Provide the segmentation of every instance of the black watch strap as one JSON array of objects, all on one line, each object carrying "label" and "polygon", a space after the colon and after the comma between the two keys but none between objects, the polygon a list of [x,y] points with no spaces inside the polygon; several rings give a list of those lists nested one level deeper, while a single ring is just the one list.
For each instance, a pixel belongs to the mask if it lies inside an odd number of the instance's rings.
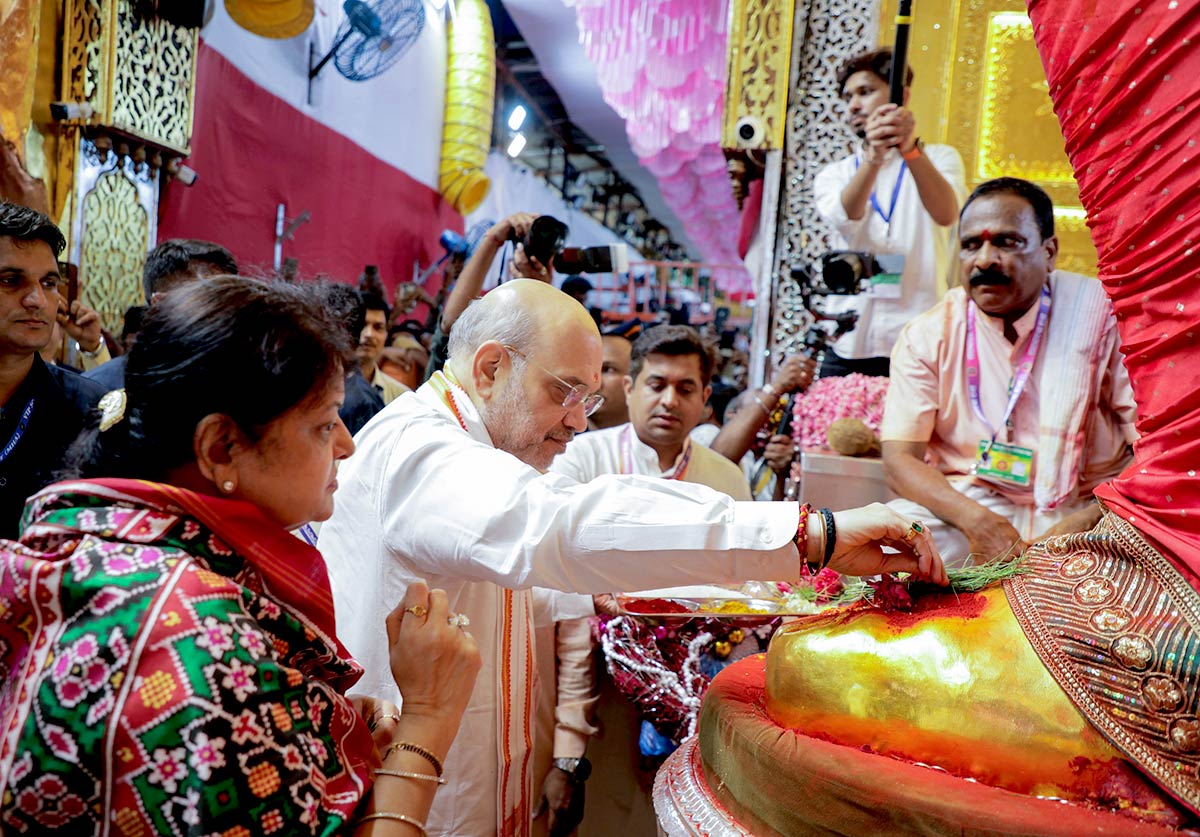
[{"label": "black watch strap", "polygon": [[581,783],[587,780],[590,776],[592,767],[590,761],[585,757],[578,758],[555,758],[553,762],[554,766],[571,776],[572,780],[577,783]]}]

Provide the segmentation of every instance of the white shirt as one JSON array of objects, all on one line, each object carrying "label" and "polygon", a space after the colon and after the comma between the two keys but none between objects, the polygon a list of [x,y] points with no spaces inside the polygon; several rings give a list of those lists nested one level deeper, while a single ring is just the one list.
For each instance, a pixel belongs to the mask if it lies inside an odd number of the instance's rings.
[{"label": "white shirt", "polygon": [[589,482],[600,475],[630,473],[663,479],[671,477],[690,447],[690,459],[681,481],[705,485],[740,501],[752,501],[747,481],[737,465],[701,444],[693,444],[690,440],[671,467],[665,470],[660,467],[657,451],[641,441],[630,424],[589,432],[579,436],[568,445],[565,453],[557,457],[549,471],[569,477],[579,482]]},{"label": "white shirt", "polygon": [[[905,254],[905,264],[900,280],[900,298],[883,298],[866,293],[851,297],[829,297],[824,308],[829,315],[855,309],[860,315],[855,329],[837,340],[832,347],[842,358],[888,357],[903,325],[933,306],[947,286],[954,263],[953,239],[956,226],[942,227],[935,223],[921,201],[914,178],[907,168],[900,178],[903,160],[895,150],[890,150],[876,176],[874,190],[876,201],[884,213],[888,212],[898,178],[900,185],[890,226],[869,201],[862,219],[849,220],[840,197],[853,177],[862,154],[852,155],[825,166],[814,179],[814,197],[818,214],[835,229],[835,249]],[[926,145],[922,151],[953,188],[961,208],[967,194],[961,157],[952,146]]]},{"label": "white shirt", "polygon": [[[342,465],[333,516],[322,528],[319,545],[328,563],[337,616],[337,635],[367,671],[354,690],[400,703],[400,694],[391,677],[384,621],[414,578],[447,590],[451,610],[469,616],[484,662],[455,743],[445,763],[448,785],[439,791],[428,821],[430,834],[489,835],[497,832],[500,648],[496,628],[504,589],[536,586],[583,593],[652,588],[699,582],[734,583],[752,579],[793,580],[799,573],[799,559],[792,541],[799,518],[796,504],[740,503],[703,486],[643,477],[604,476],[584,485],[554,474],[544,475],[494,446],[466,393],[455,388],[456,401],[468,431],[464,431],[428,382],[415,393],[393,401],[358,433],[356,454]],[[592,611],[560,599],[552,619],[578,618]]]}]

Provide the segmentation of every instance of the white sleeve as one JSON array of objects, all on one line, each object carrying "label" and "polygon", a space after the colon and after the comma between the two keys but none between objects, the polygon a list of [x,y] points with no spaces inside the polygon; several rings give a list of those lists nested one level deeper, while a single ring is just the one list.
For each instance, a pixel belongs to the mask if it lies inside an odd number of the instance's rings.
[{"label": "white sleeve", "polygon": [[535,586],[532,591],[532,608],[535,627],[547,627],[557,622],[578,619],[596,615],[593,598],[588,594],[564,593]]},{"label": "white sleeve", "polygon": [[799,518],[795,503],[740,503],[703,486],[635,476],[602,476],[584,485],[554,474],[543,475],[511,456],[477,441],[464,439],[460,431],[424,426],[420,432],[400,432],[379,472],[382,478],[374,504],[383,528],[385,548],[404,556],[415,572],[489,582],[516,589],[537,586],[570,592],[595,593],[706,582],[733,583],[748,580],[792,580],[799,574],[799,559],[792,541]]}]

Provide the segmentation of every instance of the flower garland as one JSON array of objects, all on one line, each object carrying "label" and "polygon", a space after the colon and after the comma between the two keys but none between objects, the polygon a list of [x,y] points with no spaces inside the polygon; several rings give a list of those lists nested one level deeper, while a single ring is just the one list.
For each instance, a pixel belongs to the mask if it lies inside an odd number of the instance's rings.
[{"label": "flower garland", "polygon": [[829,427],[834,421],[844,418],[859,418],[874,432],[879,433],[889,379],[855,373],[843,377],[823,378],[817,381],[794,401],[793,437],[798,445],[807,448],[828,448],[827,435]]}]

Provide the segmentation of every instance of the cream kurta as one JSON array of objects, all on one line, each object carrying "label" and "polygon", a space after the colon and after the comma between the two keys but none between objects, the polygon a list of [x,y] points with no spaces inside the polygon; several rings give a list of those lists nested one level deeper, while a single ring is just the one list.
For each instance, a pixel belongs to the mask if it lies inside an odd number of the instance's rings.
[{"label": "cream kurta", "polygon": [[[503,661],[497,632],[505,588],[522,589],[537,586],[587,594],[703,582],[733,583],[753,579],[794,579],[800,564],[792,542],[799,516],[796,504],[739,503],[706,487],[641,477],[601,477],[584,486],[557,475],[542,475],[509,454],[496,450],[465,392],[454,390],[467,433],[428,383],[411,396],[397,399],[368,423],[356,438],[357,452],[341,468],[334,515],[322,528],[319,545],[328,563],[336,607],[338,636],[367,670],[355,691],[399,702],[399,691],[391,679],[384,621],[414,578],[447,590],[452,610],[469,616],[483,656],[483,667],[446,766],[447,785],[439,791],[428,822],[430,834],[487,835],[497,833],[499,702]],[[576,618],[590,611],[560,597],[555,619]]]},{"label": "cream kurta", "polygon": [[[617,427],[593,431],[580,435],[569,444],[565,453],[556,458],[550,470],[581,482],[588,482],[601,475],[627,473],[659,478],[670,478],[679,461],[665,472],[660,466],[657,452],[639,439],[630,424],[626,423]],[[682,481],[707,486],[740,501],[752,501],[747,480],[738,465],[701,444],[690,444],[691,456]],[[623,439],[627,433],[629,462],[625,462],[626,446]]]}]

